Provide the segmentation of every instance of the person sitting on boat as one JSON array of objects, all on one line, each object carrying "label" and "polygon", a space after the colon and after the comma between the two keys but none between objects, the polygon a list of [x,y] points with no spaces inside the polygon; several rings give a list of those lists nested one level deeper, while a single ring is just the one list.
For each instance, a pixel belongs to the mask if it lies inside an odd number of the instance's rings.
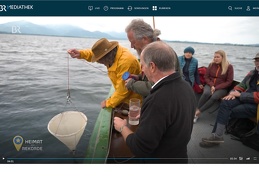
[{"label": "person sitting on boat", "polygon": [[121,133],[127,145],[136,158],[134,158],[142,163],[188,163],[187,145],[190,140],[193,126],[193,117],[195,113],[196,105],[196,98],[192,87],[183,79],[181,75],[176,69],[176,65],[178,61],[178,57],[172,48],[162,41],[157,41],[147,45],[142,52],[140,60],[142,70],[150,81],[156,83],[152,86],[150,94],[146,97],[141,109],[141,114],[138,127],[134,133],[127,127],[127,121],[118,117],[114,117],[114,128]]},{"label": "person sitting on boat", "polygon": [[68,50],[68,52],[72,58],[84,59],[90,62],[97,62],[106,66],[108,71],[108,75],[115,89],[114,93],[107,99],[101,102],[101,108],[109,107],[113,108],[117,106],[122,103],[128,103],[130,98],[136,98],[143,99],[140,95],[128,90],[125,86],[124,79],[123,81],[122,76],[125,72],[129,72],[133,74],[141,74],[141,69],[140,64],[136,57],[126,48],[119,45],[117,41],[111,41],[109,42],[106,38],[102,38],[93,45],[92,49],[80,50],[72,49]]},{"label": "person sitting on boat", "polygon": [[198,118],[202,112],[203,112],[209,108],[217,101],[228,93],[228,89],[231,85],[233,81],[234,73],[233,66],[228,62],[226,54],[223,50],[219,50],[214,53],[214,58],[211,63],[210,63],[206,72],[205,77],[206,84],[204,88],[203,94],[199,100],[197,108],[194,119],[194,123],[196,123]]},{"label": "person sitting on boat", "polygon": [[[152,27],[141,19],[133,19],[130,24],[126,27],[125,31],[127,34],[128,40],[129,40],[131,44],[131,48],[134,48],[139,56],[146,45],[152,42],[159,40],[158,37],[161,33],[160,30],[155,29],[153,31]],[[130,78],[125,81],[125,85],[128,89],[133,91],[143,96],[144,97],[146,97],[150,92],[151,87],[154,83],[147,80],[146,76],[143,74],[136,74],[131,76],[133,77],[131,78]]]},{"label": "person sitting on boat", "polygon": [[216,122],[214,128],[212,132],[212,136],[208,138],[202,138],[202,142],[200,142],[200,146],[205,148],[212,147],[216,146],[224,142],[223,135],[225,131],[225,127],[228,122],[230,118],[254,118],[258,116],[259,92],[259,53],[257,53],[254,59],[255,69],[250,71],[240,83],[234,87],[234,88],[228,95],[224,97],[222,101],[217,115]]},{"label": "person sitting on boat", "polygon": [[203,89],[203,85],[200,82],[200,80],[198,72],[198,60],[195,58],[193,56],[195,52],[194,48],[190,46],[184,49],[184,55],[178,57],[181,70],[184,78],[191,86],[192,87],[194,86],[194,82],[196,82],[199,86],[200,89]]}]

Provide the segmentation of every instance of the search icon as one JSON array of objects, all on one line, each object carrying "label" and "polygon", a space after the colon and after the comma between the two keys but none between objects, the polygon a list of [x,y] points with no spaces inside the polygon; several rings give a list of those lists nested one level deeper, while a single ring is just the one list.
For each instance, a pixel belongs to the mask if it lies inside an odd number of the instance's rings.
[{"label": "search icon", "polygon": [[232,11],[232,6],[228,6],[228,10]]}]

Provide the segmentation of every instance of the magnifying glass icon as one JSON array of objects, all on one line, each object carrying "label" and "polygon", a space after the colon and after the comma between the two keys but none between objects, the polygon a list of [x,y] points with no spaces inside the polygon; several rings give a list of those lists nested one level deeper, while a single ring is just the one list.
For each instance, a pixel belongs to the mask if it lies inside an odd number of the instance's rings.
[{"label": "magnifying glass icon", "polygon": [[232,11],[232,6],[228,6],[228,10]]}]

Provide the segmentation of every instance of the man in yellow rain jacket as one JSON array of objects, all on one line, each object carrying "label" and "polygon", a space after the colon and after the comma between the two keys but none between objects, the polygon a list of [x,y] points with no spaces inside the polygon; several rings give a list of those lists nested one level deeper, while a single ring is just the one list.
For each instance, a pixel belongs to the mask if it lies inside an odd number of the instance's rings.
[{"label": "man in yellow rain jacket", "polygon": [[105,65],[108,71],[108,75],[111,80],[115,90],[111,97],[101,102],[101,108],[109,107],[113,108],[117,106],[122,103],[129,103],[129,99],[133,98],[137,98],[141,99],[142,97],[140,95],[128,90],[125,86],[125,83],[121,76],[126,72],[128,72],[131,74],[140,74],[141,72],[140,64],[135,56],[126,48],[119,45],[117,41],[111,41],[109,42],[106,38],[102,38],[93,45],[92,49],[80,50],[72,49],[68,50],[68,52],[72,58],[84,59],[90,62],[97,62]]}]

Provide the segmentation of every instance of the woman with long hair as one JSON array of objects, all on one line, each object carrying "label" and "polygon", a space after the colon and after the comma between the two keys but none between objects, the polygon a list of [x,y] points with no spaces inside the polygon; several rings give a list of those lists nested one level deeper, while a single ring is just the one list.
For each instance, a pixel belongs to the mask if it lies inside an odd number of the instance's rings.
[{"label": "woman with long hair", "polygon": [[228,89],[231,85],[233,81],[234,73],[233,66],[228,62],[226,53],[222,50],[219,50],[214,53],[214,57],[212,61],[209,65],[207,70],[205,76],[206,85],[205,85],[203,93],[198,103],[198,106],[195,115],[194,122],[195,124],[197,120],[201,113],[208,109],[209,108],[217,101],[221,98],[227,95]]}]

